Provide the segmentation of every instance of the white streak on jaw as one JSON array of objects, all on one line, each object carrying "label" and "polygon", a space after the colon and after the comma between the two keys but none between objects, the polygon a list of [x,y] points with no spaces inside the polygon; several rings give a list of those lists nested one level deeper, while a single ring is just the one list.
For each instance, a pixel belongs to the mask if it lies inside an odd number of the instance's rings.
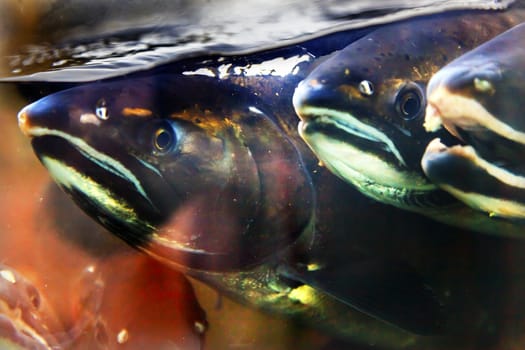
[{"label": "white streak on jaw", "polygon": [[394,156],[399,160],[400,164],[406,166],[404,159],[392,140],[385,134],[379,130],[367,124],[362,122],[349,113],[342,112],[326,108],[314,107],[305,107],[300,110],[300,115],[309,115],[318,116],[317,119],[322,118],[322,123],[330,123],[349,134],[376,142],[383,143]]},{"label": "white streak on jaw", "polygon": [[133,157],[147,168],[149,169],[155,173],[160,177],[162,177],[162,175],[158,169],[146,161],[136,156],[131,154]]},{"label": "white streak on jaw", "polygon": [[117,199],[113,193],[89,177],[79,172],[74,168],[69,166],[54,158],[44,156],[41,161],[48,170],[57,183],[69,189],[75,189],[83,194],[94,202],[100,207],[111,213],[114,217],[118,217],[124,222],[132,224],[135,223],[141,224],[141,221],[138,217],[133,208],[128,205],[124,201]]},{"label": "white streak on jaw", "polygon": [[409,171],[403,172],[398,170],[387,162],[376,156],[373,152],[367,153],[344,142],[327,136],[321,133],[309,134],[304,133],[306,123],[302,122],[299,125],[299,133],[329,170],[344,180],[354,185],[364,194],[381,202],[405,209],[416,211],[425,209],[408,206],[402,199],[410,192],[424,192],[436,190],[436,186],[417,174]]},{"label": "white streak on jaw", "polygon": [[28,134],[33,137],[51,135],[60,137],[66,140],[73,145],[84,155],[89,159],[105,169],[106,170],[132,183],[139,193],[147,200],[151,203],[151,201],[145,192],[138,178],[128,169],[122,164],[113,158],[103,153],[98,151],[81,139],[64,132],[57,130],[39,127],[35,127],[28,129]]},{"label": "white streak on jaw", "polygon": [[475,209],[487,212],[490,216],[505,217],[519,219],[525,219],[525,205],[514,201],[504,199],[488,197],[480,194],[462,191],[450,186],[444,185],[443,189],[447,191],[471,207]]},{"label": "white streak on jaw", "polygon": [[525,144],[525,133],[517,130],[495,117],[490,113],[475,99],[455,94],[444,87],[439,87],[428,95],[429,104],[436,106],[439,110],[442,124],[453,134],[456,127],[460,127],[468,131],[469,129],[483,127],[507,139],[521,144]]},{"label": "white streak on jaw", "polygon": [[464,161],[472,163],[475,167],[480,169],[507,186],[513,187],[519,189],[525,189],[525,177],[513,173],[503,168],[497,166],[480,157],[472,146],[465,146],[457,145],[450,147],[448,147],[440,142],[439,138],[436,138],[429,143],[423,157],[422,165],[425,170],[426,166],[427,160],[431,159],[433,154],[446,153],[454,157],[464,159]]},{"label": "white streak on jaw", "polygon": [[[525,177],[514,174],[507,170],[488,162],[479,156],[471,146],[461,146],[459,145],[448,147],[441,143],[438,139],[434,139],[427,147],[422,162],[422,166],[425,171],[434,155],[445,153],[449,156],[458,158],[462,158],[466,162],[470,162],[476,167],[499,181],[503,185],[521,190],[525,190]],[[460,189],[444,183],[439,186],[474,209],[487,212],[491,215],[504,217],[525,218],[525,205],[515,201],[496,197],[492,197],[474,192],[467,192]]]}]

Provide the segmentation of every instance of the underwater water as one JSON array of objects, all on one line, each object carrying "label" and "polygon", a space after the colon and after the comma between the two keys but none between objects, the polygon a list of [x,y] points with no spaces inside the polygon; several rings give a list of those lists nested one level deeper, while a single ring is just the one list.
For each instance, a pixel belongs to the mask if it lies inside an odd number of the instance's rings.
[{"label": "underwater water", "polygon": [[[489,234],[442,223],[361,194],[342,175],[335,175],[299,136],[291,100],[296,87],[324,58],[388,23],[447,10],[506,8],[507,1],[381,1],[286,1],[271,5],[266,1],[179,1],[144,7],[140,2],[97,1],[87,2],[4,2],[2,10],[0,60],[0,114],[4,126],[0,159],[0,348],[89,349],[340,349],[522,349],[524,342],[525,240],[496,233]],[[176,177],[190,184],[182,190],[192,201],[175,210],[159,227],[159,250],[125,242],[112,233],[111,213],[86,210],[93,202],[83,203],[88,217],[54,182],[67,189],[67,184],[55,173],[54,180],[39,160],[71,157],[63,143],[49,151],[44,144],[33,149],[23,123],[17,120],[17,113],[31,102],[75,85],[82,94],[56,95],[43,108],[51,115],[63,105],[83,109],[82,102],[94,99],[86,125],[96,124],[118,104],[137,103],[127,113],[136,119],[153,111],[156,116],[180,102],[183,107],[170,112],[177,115],[176,141],[191,133],[184,123],[206,124],[209,131],[225,120],[235,124],[237,115],[260,116],[231,130],[257,125],[254,134],[244,129],[244,147],[230,146],[238,158],[233,175],[203,177],[198,156],[194,171],[174,166]],[[186,238],[163,233],[168,226],[201,232],[201,227],[216,229],[220,237],[203,241],[203,250],[223,249],[242,263],[234,268],[199,262],[199,257],[173,255],[174,265],[161,240]],[[129,179],[127,158],[113,151],[120,143],[106,145],[95,135],[85,134],[88,140],[125,166],[100,158],[89,164],[113,169],[107,187],[118,186],[121,177]],[[135,165],[137,179],[125,192],[144,185],[145,198],[161,207],[165,202],[156,202],[157,188],[141,177],[167,171],[148,157],[149,173]],[[303,240],[281,255],[281,240],[266,240],[277,232],[288,238],[298,229],[308,231],[312,224],[314,238],[306,237],[306,254],[302,249]],[[99,104],[102,86],[93,81],[127,75],[108,86],[104,104]],[[269,217],[262,225],[246,219],[252,206]],[[321,272],[312,277],[302,270],[306,262],[319,262]],[[232,185],[232,191],[208,200],[207,194],[219,190],[224,183]],[[214,142],[200,142],[199,146],[184,148],[185,154],[199,153]],[[180,87],[174,95],[155,92],[161,86]],[[112,132],[124,141],[129,123]],[[284,219],[274,213],[289,207],[297,210]],[[253,192],[244,192],[246,184],[264,184]],[[256,124],[270,115],[283,122]],[[240,222],[258,230],[235,231]],[[354,298],[341,302],[341,288]],[[270,76],[269,88],[256,78]],[[256,144],[245,156],[242,152],[254,139]],[[276,188],[276,194],[265,197],[260,193]],[[256,207],[262,201],[270,202],[270,209]],[[241,203],[223,208],[226,199]],[[208,224],[202,211],[217,220]],[[381,291],[367,299],[368,289]],[[93,159],[100,154],[84,147]],[[127,245],[138,246],[157,259]],[[258,235],[269,226],[272,234]],[[196,122],[193,108],[202,113]],[[102,173],[86,171],[95,179]],[[311,263],[308,273],[319,269]],[[236,210],[245,215],[238,221]],[[91,217],[107,225],[105,229]]]}]

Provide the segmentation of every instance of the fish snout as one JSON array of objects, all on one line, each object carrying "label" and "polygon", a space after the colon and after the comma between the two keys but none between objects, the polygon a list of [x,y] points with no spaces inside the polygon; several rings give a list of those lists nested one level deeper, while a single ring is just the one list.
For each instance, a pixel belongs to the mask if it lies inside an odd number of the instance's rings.
[{"label": "fish snout", "polygon": [[59,105],[52,103],[45,98],[44,98],[26,106],[18,113],[18,124],[20,129],[25,136],[30,137],[38,136],[39,132],[44,129],[55,129],[67,122],[68,113]]},{"label": "fish snout", "polygon": [[[319,111],[337,109],[337,106],[344,102],[344,96],[334,88],[315,79],[309,79],[301,82],[296,89],[293,96],[293,106],[299,118],[304,122],[306,122],[318,116]],[[316,113],[312,113],[315,108]]]},{"label": "fish snout", "polygon": [[20,129],[24,135],[29,137],[30,136],[30,132],[29,131],[31,128],[27,111],[27,107],[24,107],[18,114],[17,119],[18,117],[18,124]]}]

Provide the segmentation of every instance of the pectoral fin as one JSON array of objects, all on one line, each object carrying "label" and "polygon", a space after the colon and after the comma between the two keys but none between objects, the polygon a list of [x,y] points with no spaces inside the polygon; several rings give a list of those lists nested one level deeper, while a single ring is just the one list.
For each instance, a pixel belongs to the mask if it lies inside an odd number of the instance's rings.
[{"label": "pectoral fin", "polygon": [[322,291],[336,299],[373,317],[387,322],[410,332],[423,335],[432,335],[440,332],[443,324],[442,306],[429,286],[424,283],[420,275],[409,266],[398,262],[373,260],[375,261],[350,262],[347,266],[336,264],[315,269],[304,265],[284,268],[282,272],[286,277],[299,281]]}]

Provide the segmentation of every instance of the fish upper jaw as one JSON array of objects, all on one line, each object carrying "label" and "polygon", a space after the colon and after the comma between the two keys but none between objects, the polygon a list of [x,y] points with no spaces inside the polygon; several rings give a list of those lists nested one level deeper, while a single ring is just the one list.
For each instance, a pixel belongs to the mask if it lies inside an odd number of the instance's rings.
[{"label": "fish upper jaw", "polygon": [[18,124],[19,128],[23,134],[27,137],[34,137],[35,125],[35,118],[32,117],[33,113],[30,112],[35,104],[31,104],[25,107],[17,114]]},{"label": "fish upper jaw", "polygon": [[428,131],[432,131],[432,127],[438,125],[442,125],[453,135],[459,139],[463,139],[457,130],[459,128],[468,132],[475,132],[477,133],[489,131],[509,140],[525,146],[525,132],[520,131],[505,123],[493,115],[480,103],[474,98],[457,93],[444,86],[439,86],[431,92],[428,97],[429,103],[425,120],[425,126]]},{"label": "fish upper jaw", "polygon": [[20,129],[25,136],[30,137],[31,135],[30,131],[31,129],[30,125],[28,121],[28,116],[24,108],[19,112],[17,117],[18,121],[18,124]]}]

